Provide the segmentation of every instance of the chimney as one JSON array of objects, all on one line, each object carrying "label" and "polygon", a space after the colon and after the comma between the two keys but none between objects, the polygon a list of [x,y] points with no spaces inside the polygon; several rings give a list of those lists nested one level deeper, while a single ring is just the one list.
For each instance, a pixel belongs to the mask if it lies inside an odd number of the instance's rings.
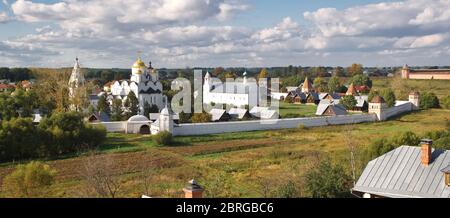
[{"label": "chimney", "polygon": [[432,161],[432,140],[428,139],[422,139],[420,143],[421,147],[421,161],[423,166],[428,166]]},{"label": "chimney", "polygon": [[201,198],[203,197],[203,193],[204,189],[199,185],[197,183],[194,179],[190,181],[189,181],[186,187],[182,189],[185,195],[185,198]]}]

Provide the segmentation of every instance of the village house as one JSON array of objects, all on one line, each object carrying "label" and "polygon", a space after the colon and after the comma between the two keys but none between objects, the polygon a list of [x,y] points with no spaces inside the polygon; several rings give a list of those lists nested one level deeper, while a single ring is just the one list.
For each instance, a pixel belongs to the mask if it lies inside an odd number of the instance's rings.
[{"label": "village house", "polygon": [[13,91],[15,88],[15,86],[10,84],[0,84],[0,92],[4,92]]},{"label": "village house", "polygon": [[318,106],[316,113],[317,116],[331,116],[346,115],[348,114],[344,106],[340,104],[337,102],[335,102],[327,100],[322,100]]},{"label": "village house", "polygon": [[406,146],[402,146],[383,155],[369,162],[352,190],[353,194],[359,197],[368,198],[450,198],[450,150],[438,150],[432,148],[432,140],[421,140],[420,147]]}]

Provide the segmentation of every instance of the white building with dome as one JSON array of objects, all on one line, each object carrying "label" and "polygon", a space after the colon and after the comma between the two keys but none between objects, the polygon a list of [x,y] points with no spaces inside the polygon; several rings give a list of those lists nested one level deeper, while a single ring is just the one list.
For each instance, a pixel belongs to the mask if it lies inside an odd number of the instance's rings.
[{"label": "white building with dome", "polygon": [[165,99],[163,95],[163,88],[162,84],[159,80],[159,75],[156,69],[152,67],[150,62],[148,68],[145,64],[140,58],[133,64],[132,69],[132,74],[130,80],[115,81],[111,87],[110,93],[106,93],[107,98],[112,105],[112,99],[121,99],[124,103],[130,91],[134,93],[139,101],[139,109],[141,116],[144,112],[144,106],[146,101],[151,105],[156,105],[159,109],[163,108],[165,103]]}]

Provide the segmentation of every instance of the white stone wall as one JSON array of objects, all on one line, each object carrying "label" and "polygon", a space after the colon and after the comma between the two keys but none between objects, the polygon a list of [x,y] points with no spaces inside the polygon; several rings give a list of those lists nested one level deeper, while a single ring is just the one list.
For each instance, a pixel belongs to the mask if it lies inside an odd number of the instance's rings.
[{"label": "white stone wall", "polygon": [[127,122],[103,122],[101,123],[93,123],[90,125],[103,125],[106,129],[107,132],[125,132],[127,124]]},{"label": "white stone wall", "polygon": [[174,127],[173,135],[201,135],[237,132],[267,130],[287,129],[296,128],[301,125],[308,127],[314,127],[332,125],[337,125],[368,122],[374,122],[378,119],[375,114],[362,114],[360,115],[351,115],[327,117],[309,118],[279,119],[281,120],[253,121],[227,122],[211,123],[189,124],[182,124]]},{"label": "white stone wall", "polygon": [[408,112],[412,111],[413,109],[413,104],[410,102],[397,102],[397,105],[393,107],[385,109],[382,112],[384,119],[388,119],[395,116]]}]

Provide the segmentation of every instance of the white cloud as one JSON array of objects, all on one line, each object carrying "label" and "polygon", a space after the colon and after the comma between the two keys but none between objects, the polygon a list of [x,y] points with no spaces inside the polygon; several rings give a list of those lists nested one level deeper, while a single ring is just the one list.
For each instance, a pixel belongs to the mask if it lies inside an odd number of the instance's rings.
[{"label": "white cloud", "polygon": [[[305,12],[304,17],[315,24],[318,28],[326,37],[330,37],[342,35],[350,36],[361,35],[378,35],[382,34],[387,35],[405,35],[419,31],[438,27],[440,28],[449,27],[450,17],[450,1],[444,1],[408,0],[401,2],[396,2],[372,4],[362,6],[352,7],[339,11],[334,8],[323,8],[313,12]],[[439,26],[429,26],[428,23],[432,23]],[[441,23],[436,23],[438,21]]]},{"label": "white cloud", "polygon": [[5,23],[11,20],[11,16],[10,18],[6,12],[0,12],[0,23]]},{"label": "white cloud", "polygon": [[266,43],[278,41],[282,40],[286,40],[293,37],[301,35],[300,34],[300,26],[289,17],[285,17],[283,21],[274,27],[270,28],[263,29],[259,31],[252,36],[253,39]]},{"label": "white cloud", "polygon": [[0,42],[0,47],[5,50],[0,54],[0,58],[23,60],[24,63],[38,63],[44,64],[70,63],[73,57],[77,55],[83,58],[87,65],[106,67],[123,67],[129,65],[138,50],[142,51],[145,58],[152,59],[155,64],[166,67],[207,66],[235,66],[303,64],[302,65],[349,63],[358,61],[372,63],[407,63],[408,54],[412,61],[435,61],[420,54],[434,54],[449,55],[450,39],[450,1],[438,0],[434,1],[414,0],[364,5],[339,10],[332,8],[322,8],[312,12],[305,12],[303,18],[311,22],[304,26],[294,17],[285,17],[276,25],[257,29],[239,26],[231,26],[226,20],[243,11],[252,9],[244,1],[232,0],[92,0],[65,0],[61,2],[49,4],[37,3],[26,0],[18,0],[10,6],[15,18],[23,22],[44,22],[34,33],[12,39],[6,42]]}]

